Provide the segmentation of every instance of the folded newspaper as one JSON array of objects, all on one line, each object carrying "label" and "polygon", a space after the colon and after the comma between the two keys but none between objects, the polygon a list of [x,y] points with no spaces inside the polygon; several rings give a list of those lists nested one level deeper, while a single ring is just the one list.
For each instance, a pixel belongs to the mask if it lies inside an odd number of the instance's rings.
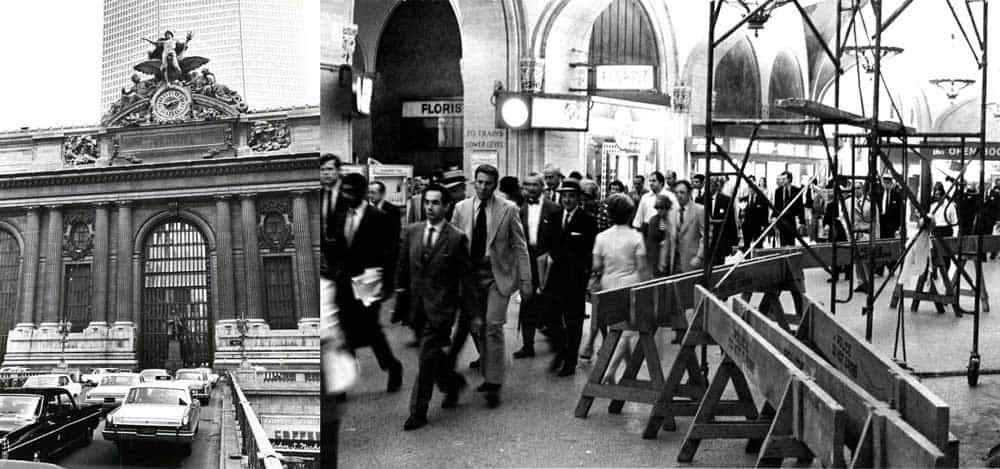
[{"label": "folded newspaper", "polygon": [[382,299],[382,292],[383,288],[382,279],[382,268],[367,268],[362,274],[352,278],[352,287],[355,298],[359,300],[366,307]]}]

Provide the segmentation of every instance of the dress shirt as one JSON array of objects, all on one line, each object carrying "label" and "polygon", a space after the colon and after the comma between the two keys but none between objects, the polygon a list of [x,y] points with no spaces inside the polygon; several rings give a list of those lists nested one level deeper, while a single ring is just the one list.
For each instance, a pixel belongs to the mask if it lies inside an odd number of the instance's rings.
[{"label": "dress shirt", "polygon": [[437,242],[445,224],[444,218],[436,224],[432,224],[429,220],[424,224],[426,224],[425,229],[423,233],[422,239],[426,240],[428,232],[432,226],[435,231],[431,234],[430,245],[428,246],[424,246],[424,249],[428,249],[435,245]]},{"label": "dress shirt", "polygon": [[533,203],[527,201],[527,218],[528,242],[530,246],[535,247],[537,246],[538,236],[538,231],[540,220],[542,204],[540,200],[537,200]]},{"label": "dress shirt", "polygon": [[658,195],[666,195],[672,202],[672,210],[677,207],[678,203],[675,195],[670,190],[662,189],[659,194],[655,194],[650,191],[645,193],[639,203],[632,226],[637,229],[641,228],[643,223],[648,223],[651,218],[656,215],[655,204]]},{"label": "dress shirt", "polygon": [[579,206],[570,211],[566,212],[565,211],[562,226],[564,230],[568,224],[575,214],[576,211],[579,210]]},{"label": "dress shirt", "polygon": [[[955,226],[958,224],[955,204],[946,199],[935,203],[931,210],[933,214],[935,225],[936,227]],[[943,203],[946,206],[942,206]]]},{"label": "dress shirt", "polygon": [[[491,197],[485,201],[476,196],[473,196],[473,211],[471,220],[473,231],[474,233],[476,221],[481,205],[485,204],[485,213],[487,225],[487,232],[486,234],[487,238],[484,243],[489,239],[488,229],[492,221],[492,209],[491,211],[492,204],[496,203],[495,197]],[[490,250],[487,244],[483,257],[483,260],[490,260]],[[470,237],[470,249],[472,239]]]}]

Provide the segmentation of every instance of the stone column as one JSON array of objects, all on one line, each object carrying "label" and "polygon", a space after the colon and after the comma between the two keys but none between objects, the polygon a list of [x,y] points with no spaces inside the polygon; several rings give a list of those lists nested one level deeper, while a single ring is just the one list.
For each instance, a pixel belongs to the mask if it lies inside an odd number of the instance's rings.
[{"label": "stone column", "polygon": [[311,220],[308,205],[308,197],[312,196],[313,191],[294,191],[293,196],[293,223],[295,242],[297,273],[301,309],[299,312],[300,330],[303,326],[303,321],[311,325],[314,321],[318,326],[319,310],[319,301],[318,276],[312,249]]},{"label": "stone column", "polygon": [[58,323],[61,304],[61,292],[63,241],[63,219],[60,205],[47,206],[49,212],[46,260],[47,277],[45,297],[45,307],[41,327],[47,327],[56,328]]},{"label": "stone column", "polygon": [[24,295],[20,320],[15,328],[34,328],[35,318],[35,297],[37,289],[40,243],[40,218],[39,207],[30,205],[27,209],[27,222],[24,239],[25,244],[24,261]]},{"label": "stone column", "polygon": [[236,315],[233,266],[231,217],[230,204],[231,195],[219,195],[215,197],[217,217],[217,238],[216,242],[218,295],[220,309],[219,320],[234,319]]},{"label": "stone column", "polygon": [[94,277],[93,283],[94,291],[93,312],[91,326],[106,327],[113,322],[109,316],[109,311],[107,307],[108,287],[109,239],[109,208],[107,202],[97,202],[96,206],[93,267]]},{"label": "stone column", "polygon": [[117,202],[118,208],[118,218],[117,229],[118,249],[116,258],[117,264],[116,289],[116,311],[115,326],[122,325],[133,327],[133,315],[139,314],[133,310],[132,298],[133,290],[133,278],[132,249],[133,245],[132,220],[132,201],[125,200]]},{"label": "stone column", "polygon": [[257,233],[257,213],[255,203],[256,194],[245,194],[240,194],[242,218],[246,279],[247,304],[245,313],[245,317],[249,319],[263,319],[262,285],[260,275],[261,264]]}]

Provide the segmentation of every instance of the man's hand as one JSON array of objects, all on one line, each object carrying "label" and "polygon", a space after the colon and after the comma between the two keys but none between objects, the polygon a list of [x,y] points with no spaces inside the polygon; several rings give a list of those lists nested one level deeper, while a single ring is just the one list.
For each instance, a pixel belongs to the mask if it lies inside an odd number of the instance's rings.
[{"label": "man's hand", "polygon": [[691,259],[690,265],[695,268],[700,268],[702,265],[702,261],[701,257],[695,257]]},{"label": "man's hand", "polygon": [[520,287],[520,293],[522,302],[528,301],[535,293],[533,288],[530,283],[522,283]]}]

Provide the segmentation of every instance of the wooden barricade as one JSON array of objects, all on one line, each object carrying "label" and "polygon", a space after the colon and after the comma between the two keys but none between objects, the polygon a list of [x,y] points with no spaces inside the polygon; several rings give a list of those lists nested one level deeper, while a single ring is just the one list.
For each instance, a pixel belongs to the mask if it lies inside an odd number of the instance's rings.
[{"label": "wooden barricade", "polygon": [[[929,439],[906,422],[898,411],[890,407],[889,403],[873,395],[789,332],[741,299],[734,299],[732,309],[748,326],[782,353],[844,407],[846,415],[844,433],[845,443],[852,452],[851,467],[947,467],[945,452]],[[760,453],[758,465],[763,465],[770,456],[770,448],[765,446]],[[878,369],[880,364],[867,364]],[[768,414],[767,408],[760,413]]]},{"label": "wooden barricade", "polygon": [[[685,367],[669,379],[664,378],[654,335],[658,327],[687,329],[686,310],[694,306],[693,288],[702,278],[701,272],[689,272],[636,284],[628,287],[600,292],[596,296],[593,309],[595,319],[600,325],[609,325],[608,334],[599,351],[593,368],[576,407],[574,416],[586,418],[595,398],[610,398],[609,410],[612,414],[620,412],[625,402],[655,404],[667,387],[680,399],[671,399],[673,405],[666,409],[677,415],[694,415],[699,400],[707,388],[707,382],[699,369],[699,363],[693,347],[680,351],[685,358]],[[799,262],[802,256],[796,253],[760,258],[745,262],[730,273],[731,265],[713,268],[712,280],[717,282],[728,274],[719,291],[725,294],[740,294],[757,291],[765,292],[764,301],[777,317],[785,318],[777,295],[784,290],[792,291],[797,303],[803,288],[803,274]],[[614,383],[604,382],[611,360],[624,332],[635,331],[639,334],[636,349],[625,360],[625,370],[621,379]],[[734,415],[756,417],[756,409],[752,406],[726,402],[723,407]],[[651,379],[642,380],[637,377],[644,362]],[[689,376],[689,381],[681,384],[685,371]]]},{"label": "wooden barricade", "polygon": [[[931,265],[929,270],[918,277],[916,287],[912,290],[904,289],[902,284],[897,284],[892,295],[890,306],[894,308],[898,306],[899,302],[908,298],[912,298],[911,311],[917,312],[921,301],[931,301],[939,314],[944,314],[946,305],[951,306],[956,316],[962,316],[963,310],[960,304],[960,296],[967,296],[974,297],[975,293],[973,289],[959,289],[958,286],[963,278],[970,285],[976,284],[973,278],[963,266],[956,266],[953,274],[949,275],[949,266],[955,262],[949,254],[956,252],[964,246],[966,251],[962,258],[963,262],[978,254],[967,252],[970,242],[974,251],[975,243],[975,237],[953,238],[956,242],[943,245],[941,240],[933,239],[931,251]],[[981,306],[983,312],[989,312],[989,302],[986,287],[981,290]],[[943,291],[939,292],[934,280],[937,276],[941,279],[943,286]],[[982,253],[977,255],[986,255]]]},{"label": "wooden barricade", "polygon": [[[773,466],[790,457],[804,463],[818,457],[823,467],[845,467],[844,440],[847,417],[845,409],[815,381],[734,313],[718,298],[699,285],[695,287],[695,315],[684,341],[688,341],[696,335],[705,335],[717,342],[725,356],[700,403],[677,458],[678,462],[691,462],[702,440],[723,438],[732,439],[747,439],[762,446],[757,466]],[[730,381],[742,401],[747,398],[752,406],[748,383],[759,390],[766,403],[764,417],[739,421],[717,419],[721,397]]]},{"label": "wooden barricade", "polygon": [[913,376],[891,360],[878,353],[872,346],[856,337],[835,320],[825,308],[803,294],[803,317],[795,335],[802,342],[827,359],[829,363],[877,399],[886,403],[899,414],[904,421],[945,453],[948,467],[956,467],[958,462],[958,439],[949,432],[949,406]]}]

